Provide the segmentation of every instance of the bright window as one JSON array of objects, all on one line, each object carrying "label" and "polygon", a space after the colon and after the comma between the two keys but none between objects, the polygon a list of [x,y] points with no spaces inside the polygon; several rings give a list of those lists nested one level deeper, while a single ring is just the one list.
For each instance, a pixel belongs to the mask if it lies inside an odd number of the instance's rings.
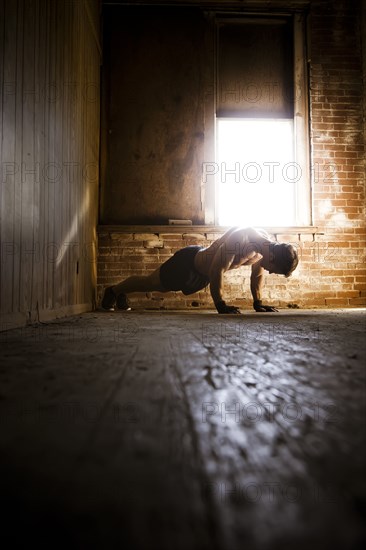
[{"label": "bright window", "polygon": [[296,185],[301,175],[300,167],[294,161],[293,119],[238,119],[218,118],[216,132],[217,139],[216,148],[217,169],[216,177],[217,217],[219,225],[238,225],[273,226],[296,225]]}]

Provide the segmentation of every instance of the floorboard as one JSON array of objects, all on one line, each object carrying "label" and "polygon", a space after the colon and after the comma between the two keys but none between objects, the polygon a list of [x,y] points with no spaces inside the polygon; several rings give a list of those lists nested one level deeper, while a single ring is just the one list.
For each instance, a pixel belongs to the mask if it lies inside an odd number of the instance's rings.
[{"label": "floorboard", "polygon": [[14,545],[37,541],[39,548],[123,548],[143,550],[215,550],[360,549],[365,542],[366,483],[365,478],[365,310],[297,310],[268,314],[246,313],[241,317],[220,315],[210,312],[96,312],[1,333],[0,380],[0,450],[2,514],[0,518],[2,534]]}]

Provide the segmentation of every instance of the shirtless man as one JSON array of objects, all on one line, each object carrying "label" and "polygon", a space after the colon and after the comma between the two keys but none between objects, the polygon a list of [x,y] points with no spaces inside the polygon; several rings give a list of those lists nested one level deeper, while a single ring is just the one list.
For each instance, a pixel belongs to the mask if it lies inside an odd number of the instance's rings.
[{"label": "shirtless man", "polygon": [[253,308],[259,312],[269,312],[278,311],[273,307],[262,304],[261,295],[264,279],[264,272],[282,274],[287,278],[296,269],[298,262],[297,250],[290,244],[273,242],[265,231],[252,228],[240,228],[234,227],[229,230],[220,238],[206,248],[194,245],[183,248],[148,276],[131,276],[117,285],[106,288],[101,306],[105,309],[113,309],[116,304],[118,309],[130,309],[126,294],[134,292],[149,292],[154,291],[165,292],[181,290],[186,295],[195,293],[209,285],[212,299],[219,314],[241,314],[240,310],[234,306],[227,305],[223,298],[223,276],[225,272],[244,266],[252,266],[250,287],[253,298]]}]

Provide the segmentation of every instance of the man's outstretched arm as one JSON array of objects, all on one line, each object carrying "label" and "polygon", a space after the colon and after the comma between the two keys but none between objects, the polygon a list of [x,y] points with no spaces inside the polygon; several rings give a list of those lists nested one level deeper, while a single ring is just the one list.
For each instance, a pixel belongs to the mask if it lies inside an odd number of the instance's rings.
[{"label": "man's outstretched arm", "polygon": [[229,254],[227,253],[225,243],[222,243],[217,250],[211,264],[209,276],[210,276],[210,289],[211,295],[218,313],[230,313],[239,314],[240,310],[236,307],[227,305],[223,298],[223,275],[230,267],[235,257],[235,253]]},{"label": "man's outstretched arm", "polygon": [[258,262],[254,264],[253,263],[252,268],[250,286],[253,299],[253,308],[258,312],[274,312],[279,310],[271,306],[265,305],[262,304],[261,296],[261,292],[263,287],[264,281],[264,268],[260,264],[260,262]]}]

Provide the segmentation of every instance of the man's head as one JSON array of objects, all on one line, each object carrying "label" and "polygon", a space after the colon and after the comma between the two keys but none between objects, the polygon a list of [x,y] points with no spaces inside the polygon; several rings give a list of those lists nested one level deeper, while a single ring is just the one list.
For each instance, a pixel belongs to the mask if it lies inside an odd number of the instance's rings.
[{"label": "man's head", "polygon": [[292,245],[288,243],[271,243],[271,262],[273,266],[273,270],[272,271],[278,274],[283,274],[286,278],[290,276],[297,266],[299,261],[297,252],[296,248]]}]

